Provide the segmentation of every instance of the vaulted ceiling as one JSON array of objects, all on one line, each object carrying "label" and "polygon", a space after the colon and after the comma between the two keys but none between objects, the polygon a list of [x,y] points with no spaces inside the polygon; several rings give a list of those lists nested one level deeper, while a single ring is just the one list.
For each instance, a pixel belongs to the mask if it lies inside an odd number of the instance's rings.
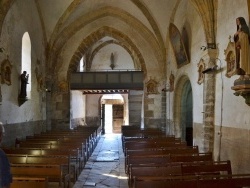
[{"label": "vaulted ceiling", "polygon": [[[216,20],[217,0],[147,0],[52,0],[21,0],[25,5],[33,4],[38,12],[43,30],[44,42],[47,46],[47,62],[52,72],[56,70],[60,71],[65,70],[69,73],[76,70],[79,61],[84,54],[88,54],[93,57],[93,53],[99,48],[108,44],[113,43],[120,45],[129,53],[134,61],[136,66],[147,72],[147,70],[153,69],[152,65],[145,61],[145,54],[142,54],[142,51],[152,53],[156,60],[154,64],[160,74],[164,74],[164,68],[166,61],[167,36],[169,23],[174,20],[174,17],[180,3],[185,3],[189,2],[195,7],[203,22],[208,43],[214,43],[216,40],[214,34],[216,30]],[[8,11],[14,3],[18,2],[18,0],[0,0],[0,27],[2,27],[3,21]],[[66,49],[72,54],[67,65],[62,65],[60,61],[58,63],[58,56]],[[69,42],[74,41],[73,45]],[[91,64],[86,65],[91,67]],[[111,40],[106,40],[108,38]]]}]

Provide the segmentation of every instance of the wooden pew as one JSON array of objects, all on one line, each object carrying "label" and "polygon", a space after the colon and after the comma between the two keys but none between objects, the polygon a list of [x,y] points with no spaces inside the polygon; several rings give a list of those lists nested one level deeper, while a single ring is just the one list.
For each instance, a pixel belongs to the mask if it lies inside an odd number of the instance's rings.
[{"label": "wooden pew", "polygon": [[159,177],[154,177],[156,176],[151,177],[147,176],[134,176],[133,179],[133,183],[132,187],[135,188],[146,188],[144,187],[151,188],[197,188],[197,177],[195,176],[187,177],[181,176],[177,176]]},{"label": "wooden pew", "polygon": [[126,161],[125,171],[128,175],[129,166],[131,165],[140,164],[161,164],[161,165],[165,164],[170,163],[170,155],[168,154],[164,155],[152,155],[142,156],[144,155],[140,156],[131,156],[131,158],[128,154]]},{"label": "wooden pew", "polygon": [[[19,146],[20,147],[25,148],[50,148],[48,149],[58,148],[58,147],[63,145],[63,147],[67,146],[71,146],[72,148],[73,149],[77,149],[78,147],[81,152],[82,156],[89,157],[93,151],[93,150],[96,145],[96,140],[92,141],[82,137],[82,135],[80,136],[76,136],[76,137],[72,135],[70,136],[63,136],[55,134],[56,135],[40,135],[29,137],[31,136],[26,137],[26,140],[20,141]],[[36,146],[37,143],[37,147]]]},{"label": "wooden pew", "polygon": [[7,154],[14,154],[29,155],[42,155],[42,150],[43,150],[45,149],[36,148],[38,149],[34,148],[2,148],[3,151]]},{"label": "wooden pew", "polygon": [[138,150],[126,150],[125,161],[125,168],[129,163],[129,159],[127,158],[131,157],[130,158],[134,156],[142,156],[146,157],[152,155],[158,155],[183,154],[197,154],[199,153],[198,148],[198,146],[194,146],[192,147],[186,146],[188,147],[184,147],[164,148],[149,148]]},{"label": "wooden pew", "polygon": [[[75,166],[71,165],[70,162],[70,156],[38,156],[11,154],[7,154],[7,156],[10,162],[11,166],[16,166],[21,167],[19,166],[26,167],[39,166],[43,167],[50,166],[57,166],[57,169],[53,169],[55,174],[59,175],[58,176],[59,184],[61,184],[62,177],[67,177],[69,173],[70,178],[75,180],[76,175],[76,171]],[[60,170],[60,173],[57,171]]]},{"label": "wooden pew", "polygon": [[19,148],[39,149],[47,149],[66,150],[70,150],[74,149],[76,150],[78,149],[82,157],[87,157],[86,154],[86,146],[85,144],[80,142],[72,143],[61,143],[53,144],[49,143],[29,142],[21,142],[19,146]]},{"label": "wooden pew", "polygon": [[15,177],[14,175],[13,179],[12,184],[11,182],[10,188],[48,188],[48,181],[46,177]]},{"label": "wooden pew", "polygon": [[133,186],[131,187],[136,188],[157,188],[191,188],[236,188],[249,187],[250,185],[250,174],[236,174],[234,175],[219,175],[205,176],[207,175],[201,176],[180,176],[158,177],[134,177]]},{"label": "wooden pew", "polygon": [[125,135],[123,141],[126,142],[135,141],[133,142],[144,141],[152,140],[157,141],[180,141],[180,138],[175,138],[175,137],[171,135],[172,136],[168,136],[154,137],[149,137],[145,138],[135,137],[125,137]]},{"label": "wooden pew", "polygon": [[[25,154],[32,155],[42,155],[44,156],[51,155],[55,156],[56,155],[70,156],[71,162],[78,163],[79,167],[78,175],[85,164],[86,160],[87,160],[85,156],[89,155],[90,157],[90,152],[92,152],[97,143],[100,130],[98,127],[81,127],[74,130],[61,131],[49,131],[45,133],[38,134],[40,141],[35,141],[36,135],[28,137],[34,144],[30,143],[18,142],[24,150],[29,151]],[[20,163],[17,165],[30,165],[31,160],[31,156],[27,157],[29,158],[25,157],[20,157],[15,159],[11,157],[12,162]],[[73,173],[78,174],[70,164],[70,168],[66,166],[66,171],[70,173],[73,169]],[[42,164],[36,164],[39,160],[37,159],[33,162],[37,165],[44,165],[44,163],[49,164],[51,163],[48,160],[45,162],[40,161]],[[81,163],[77,162],[79,158],[79,150],[81,155],[80,159]],[[78,150],[78,154],[71,152]],[[62,149],[65,153],[60,153]],[[58,162],[61,160],[55,160]],[[65,170],[65,164],[64,166],[64,172]],[[76,142],[78,144],[76,147]],[[81,142],[81,145],[78,143]],[[75,176],[77,175],[72,175]]]},{"label": "wooden pew", "polygon": [[157,143],[153,142],[138,142],[136,143],[124,143],[124,151],[125,153],[126,149],[131,150],[138,150],[144,148],[142,149],[147,148],[157,148],[174,147],[185,147],[187,146],[186,142],[180,142],[182,143],[176,142],[155,142]]},{"label": "wooden pew", "polygon": [[124,149],[124,143],[132,142],[136,142],[151,141],[160,142],[158,141],[174,142],[181,142],[181,139],[180,138],[176,138],[173,136],[169,136],[153,137],[142,138],[138,137],[125,137],[124,135],[122,142],[122,146]]},{"label": "wooden pew", "polygon": [[150,128],[148,129],[141,129],[137,130],[139,129],[131,130],[122,130],[122,139],[123,141],[124,137],[138,137],[143,138],[152,137],[150,138],[155,137],[165,137],[166,135],[165,133],[158,129],[153,129],[155,128],[150,129]]},{"label": "wooden pew", "polygon": [[148,176],[163,177],[173,175],[182,175],[181,166],[181,164],[179,163],[171,163],[162,165],[154,164],[134,164],[129,165],[128,176],[128,184],[130,188],[133,184],[133,177],[136,176]]},{"label": "wooden pew", "polygon": [[211,152],[207,152],[209,153],[205,153],[191,154],[192,155],[188,154],[170,154],[170,161],[173,162],[194,162],[194,161],[198,162],[207,161],[211,161],[209,162],[213,161],[213,156]]},{"label": "wooden pew", "polygon": [[200,153],[196,154],[186,154],[180,155],[182,154],[177,154],[155,155],[150,155],[142,156],[144,155],[138,156],[127,156],[127,164],[125,167],[125,172],[128,173],[128,170],[130,165],[139,164],[152,164],[165,165],[169,163],[178,162],[192,162],[197,161],[195,162],[208,161],[213,161],[212,153]]},{"label": "wooden pew", "polygon": [[195,162],[175,163],[171,163],[164,165],[152,165],[154,164],[149,165],[145,164],[146,165],[137,165],[137,164],[129,166],[129,178],[128,182],[130,186],[131,187],[133,183],[133,177],[136,176],[142,176],[147,177],[145,176],[156,177],[166,177],[172,175],[177,176],[177,175],[181,176],[194,175],[232,175],[231,165],[230,161],[212,162],[208,161],[210,162]]},{"label": "wooden pew", "polygon": [[27,164],[26,165],[20,164],[14,164],[12,165],[11,166],[11,171],[13,175],[14,176],[18,177],[22,176],[33,177],[43,177],[49,179],[46,181],[51,182],[58,182],[59,186],[64,185],[65,188],[70,186],[70,175],[68,174],[63,174],[63,167],[60,165],[47,165]]},{"label": "wooden pew", "polygon": [[228,159],[227,161],[222,161],[216,162],[214,161],[210,162],[192,163],[182,163],[181,165],[181,169],[182,175],[207,175],[211,174],[216,175],[221,175],[225,174],[228,175],[232,175],[231,163]]},{"label": "wooden pew", "polygon": [[199,153],[198,146],[188,146],[186,147],[172,147],[154,148],[143,148],[136,150],[132,150],[126,149],[125,154],[123,155],[135,156],[144,155],[161,154],[197,154]]},{"label": "wooden pew", "polygon": [[250,187],[250,174],[235,174],[231,175],[220,175],[214,176],[216,175],[208,176],[199,176],[198,180],[197,187],[206,188],[212,188],[210,187],[217,188],[224,188],[222,187],[229,188],[243,188]]}]

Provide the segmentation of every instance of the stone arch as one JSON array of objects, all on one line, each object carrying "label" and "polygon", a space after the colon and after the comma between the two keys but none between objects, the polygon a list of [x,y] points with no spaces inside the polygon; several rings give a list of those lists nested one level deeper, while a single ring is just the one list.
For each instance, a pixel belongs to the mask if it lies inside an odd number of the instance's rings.
[{"label": "stone arch", "polygon": [[[136,32],[140,34],[150,45],[151,49],[152,47],[152,52],[158,60],[159,66],[164,63],[165,58],[165,48],[160,47],[158,42],[153,33],[144,25],[138,20],[134,17],[130,15],[126,12],[120,9],[112,7],[105,7],[98,10],[82,16],[80,17],[67,27],[64,28],[58,36],[58,38],[55,38],[52,42],[51,40],[49,45],[51,51],[50,55],[49,60],[51,67],[57,67],[54,65],[52,65],[52,63],[57,62],[57,57],[63,47],[67,41],[70,36],[72,36],[87,25],[101,18],[108,17],[113,17],[120,20],[120,21],[125,23],[131,25],[131,27],[135,28]],[[122,42],[123,41],[125,40],[120,37]],[[120,33],[121,34],[124,36],[124,34]],[[111,27],[105,26],[109,28]]]},{"label": "stone arch", "polygon": [[119,31],[109,27],[103,27],[92,33],[82,41],[72,58],[69,65],[68,72],[68,77],[69,79],[70,73],[77,71],[78,64],[83,54],[85,54],[90,47],[99,40],[103,38],[104,37],[109,36],[119,41],[123,41],[123,44],[125,44],[126,48],[130,50],[132,59],[137,59],[140,63],[141,68],[144,72],[145,76],[147,73],[145,62],[143,57],[139,50],[129,37]]},{"label": "stone arch", "polygon": [[182,139],[186,141],[188,146],[192,146],[193,144],[193,95],[190,81],[189,80],[185,82],[183,86],[181,102],[181,119],[182,135]]},{"label": "stone arch", "polygon": [[2,31],[2,27],[5,17],[7,14],[10,8],[14,2],[16,0],[4,0],[6,1],[1,1],[0,4],[0,14],[1,12],[0,17],[0,31]]},{"label": "stone arch", "polygon": [[[203,1],[195,0],[191,0],[191,2],[197,11],[201,18],[203,23],[203,26],[205,33],[207,44],[212,44],[216,45],[216,39],[217,21],[217,20],[218,0],[207,0]],[[215,48],[217,47],[215,46],[214,46]],[[203,13],[205,12],[206,14]]]},{"label": "stone arch", "polygon": [[[183,127],[184,124],[182,123],[186,122],[187,118],[186,116],[188,114],[186,113],[188,109],[185,107],[186,103],[185,103],[188,98],[190,94],[189,92],[191,91],[192,92],[191,84],[189,79],[188,76],[184,75],[179,78],[177,84],[176,82],[174,97],[174,107],[173,105],[174,111],[174,132],[177,136],[182,138],[184,140],[186,137],[185,133],[187,131],[182,129],[187,127]],[[184,116],[185,114],[185,117],[182,116]]]},{"label": "stone arch", "polygon": [[[147,19],[153,30],[161,47],[163,55],[163,58],[165,58],[166,53],[164,45],[164,42],[159,28],[156,22],[153,17],[150,13],[146,6],[139,0],[129,0],[137,6],[140,11],[141,9],[141,11]],[[80,4],[84,2],[84,0],[74,0],[66,10],[60,18],[56,25],[55,29],[53,31],[52,36],[49,43],[52,44],[52,41],[54,41],[56,37],[54,36],[57,36],[59,31],[61,30],[61,28],[64,24],[64,23],[70,16]]]}]

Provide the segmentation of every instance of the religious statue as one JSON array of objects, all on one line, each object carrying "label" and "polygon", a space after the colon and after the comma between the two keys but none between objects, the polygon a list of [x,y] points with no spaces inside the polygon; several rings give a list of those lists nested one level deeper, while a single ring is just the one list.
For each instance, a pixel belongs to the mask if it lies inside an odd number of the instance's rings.
[{"label": "religious statue", "polygon": [[28,82],[29,74],[28,75],[26,71],[23,71],[23,72],[20,77],[21,81],[21,88],[19,96],[21,98],[26,98],[27,96],[27,90],[26,92]]},{"label": "religious statue", "polygon": [[239,17],[236,19],[237,29],[237,30],[235,34],[234,35],[235,48],[236,54],[236,60],[237,74],[242,75],[250,75],[250,62],[249,57],[250,59],[249,50],[250,50],[249,45],[250,37],[249,28],[246,23],[245,19],[243,17]]},{"label": "religious statue", "polygon": [[115,65],[114,59],[114,55],[115,54],[111,53],[110,62],[110,66],[112,70],[114,69]]}]

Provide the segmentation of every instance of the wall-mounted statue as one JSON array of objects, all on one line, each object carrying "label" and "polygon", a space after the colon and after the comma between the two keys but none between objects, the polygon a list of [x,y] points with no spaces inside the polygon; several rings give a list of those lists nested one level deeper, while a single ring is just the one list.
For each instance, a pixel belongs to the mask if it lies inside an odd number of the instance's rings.
[{"label": "wall-mounted statue", "polygon": [[250,63],[249,56],[250,58],[249,51],[249,45],[250,37],[249,28],[246,23],[245,19],[243,17],[239,17],[236,19],[237,29],[237,30],[235,34],[234,35],[235,48],[236,54],[236,58],[237,74],[242,75],[250,75]]},{"label": "wall-mounted statue", "polygon": [[27,96],[27,86],[28,82],[29,74],[28,75],[26,71],[23,71],[23,72],[20,77],[21,81],[21,88],[19,96],[19,98],[26,98]]},{"label": "wall-mounted statue", "polygon": [[250,106],[250,92],[249,90],[250,86],[249,82],[250,78],[250,59],[249,61],[250,56],[249,52],[250,48],[250,35],[249,28],[246,23],[245,19],[242,17],[238,17],[236,20],[237,27],[237,31],[234,35],[236,62],[235,60],[236,65],[237,73],[240,77],[234,81],[234,86],[230,88],[235,91],[234,95],[238,96],[242,96],[245,100],[245,103]]},{"label": "wall-mounted statue", "polygon": [[110,62],[110,66],[112,70],[115,68],[114,54],[115,53],[111,53]]},{"label": "wall-mounted statue", "polygon": [[197,66],[198,68],[198,80],[197,82],[200,86],[204,81],[204,74],[202,73],[205,69],[205,63],[203,59],[201,59]]}]

